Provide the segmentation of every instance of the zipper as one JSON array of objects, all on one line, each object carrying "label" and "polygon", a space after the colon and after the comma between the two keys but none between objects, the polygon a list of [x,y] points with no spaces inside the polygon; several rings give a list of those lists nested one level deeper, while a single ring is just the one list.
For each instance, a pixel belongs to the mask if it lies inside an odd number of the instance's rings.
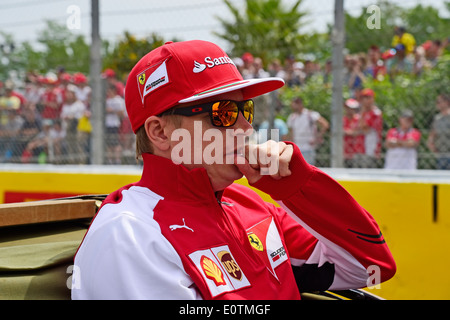
[{"label": "zipper", "polygon": [[234,206],[234,204],[227,202],[218,200],[216,201],[220,204],[218,205],[223,205],[230,206],[230,207]]},{"label": "zipper", "polygon": [[[219,207],[221,211],[221,213],[224,217],[224,221],[225,221],[232,234],[234,239],[240,244],[239,238],[227,214],[223,208],[222,205],[225,205],[230,207],[234,205],[232,203],[224,202],[220,201],[222,200],[217,199],[217,202]],[[240,248],[240,245],[239,246]]]},{"label": "zipper", "polygon": [[[234,204],[226,202],[223,202],[217,199],[218,207],[219,205],[223,218],[224,222],[227,226],[231,234],[234,241],[237,245],[237,249],[244,255],[244,259],[249,261],[251,265],[252,264],[258,265],[258,261],[261,259],[253,252],[253,248],[250,246],[251,251],[249,252],[244,249],[245,245],[246,244],[250,245],[247,233],[244,228],[245,238],[243,241],[247,241],[247,243],[241,243],[240,238],[237,233],[227,214],[221,205],[223,204],[230,207],[234,206]],[[261,260],[260,262],[264,264]]]}]

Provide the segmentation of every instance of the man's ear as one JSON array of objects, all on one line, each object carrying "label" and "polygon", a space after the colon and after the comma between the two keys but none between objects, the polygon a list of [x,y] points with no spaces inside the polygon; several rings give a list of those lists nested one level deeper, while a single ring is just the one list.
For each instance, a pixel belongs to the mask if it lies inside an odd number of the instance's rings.
[{"label": "man's ear", "polygon": [[170,147],[170,134],[171,130],[168,130],[168,121],[161,117],[152,116],[146,119],[145,124],[144,124],[147,136],[154,147],[162,151],[167,151]]}]

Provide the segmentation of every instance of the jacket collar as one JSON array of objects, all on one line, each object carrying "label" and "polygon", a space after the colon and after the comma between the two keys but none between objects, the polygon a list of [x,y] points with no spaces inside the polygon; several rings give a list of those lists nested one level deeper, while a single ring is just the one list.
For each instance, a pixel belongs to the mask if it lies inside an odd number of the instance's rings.
[{"label": "jacket collar", "polygon": [[[172,163],[173,160],[146,153],[142,155],[144,165],[141,179],[136,185],[146,187],[168,200],[172,199],[182,201],[187,201],[216,202],[217,199],[206,171],[204,168],[200,168],[191,170],[180,164]],[[222,192],[220,192],[217,198],[221,198]]]}]

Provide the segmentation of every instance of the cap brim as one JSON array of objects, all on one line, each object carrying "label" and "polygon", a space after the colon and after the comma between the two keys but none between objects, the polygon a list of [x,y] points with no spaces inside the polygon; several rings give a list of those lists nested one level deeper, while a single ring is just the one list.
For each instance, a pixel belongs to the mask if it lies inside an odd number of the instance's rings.
[{"label": "cap brim", "polygon": [[285,83],[283,79],[275,77],[267,78],[253,79],[243,80],[224,85],[202,92],[190,97],[180,100],[179,103],[187,103],[204,99],[216,96],[221,94],[230,92],[238,90],[243,90],[244,94],[244,99],[250,99],[255,97],[278,89],[282,87]]}]

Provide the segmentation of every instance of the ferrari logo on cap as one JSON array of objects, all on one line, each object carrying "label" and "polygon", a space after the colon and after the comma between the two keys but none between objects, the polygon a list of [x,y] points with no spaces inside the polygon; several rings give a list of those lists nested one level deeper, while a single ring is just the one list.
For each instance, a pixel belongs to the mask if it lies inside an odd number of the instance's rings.
[{"label": "ferrari logo on cap", "polygon": [[169,83],[169,78],[166,66],[166,61],[146,69],[137,75],[138,88],[141,98],[143,103],[146,95]]},{"label": "ferrari logo on cap", "polygon": [[145,73],[142,73],[141,76],[140,74],[138,79],[140,84],[143,85],[145,82],[145,77],[146,79]]}]

